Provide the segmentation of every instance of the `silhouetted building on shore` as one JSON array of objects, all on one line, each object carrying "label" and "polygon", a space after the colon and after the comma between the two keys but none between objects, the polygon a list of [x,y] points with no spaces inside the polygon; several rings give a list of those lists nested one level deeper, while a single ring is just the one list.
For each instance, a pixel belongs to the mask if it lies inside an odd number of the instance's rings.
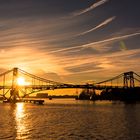
[{"label": "silhouetted building on shore", "polygon": [[95,93],[89,94],[84,92],[83,94],[83,92],[80,94],[78,99],[81,100],[94,100],[92,101],[99,100],[110,100],[114,101],[112,100],[128,101],[140,101],[140,87],[137,87],[133,88],[114,88],[110,89],[108,88],[103,90],[99,95],[94,92]]}]

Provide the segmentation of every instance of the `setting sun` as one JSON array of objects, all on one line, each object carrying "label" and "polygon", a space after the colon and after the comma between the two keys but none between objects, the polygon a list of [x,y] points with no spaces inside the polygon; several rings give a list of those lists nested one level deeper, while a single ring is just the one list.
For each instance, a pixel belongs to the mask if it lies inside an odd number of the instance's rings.
[{"label": "setting sun", "polygon": [[18,85],[25,85],[25,79],[23,77],[19,77],[18,79],[17,77],[17,81]]}]

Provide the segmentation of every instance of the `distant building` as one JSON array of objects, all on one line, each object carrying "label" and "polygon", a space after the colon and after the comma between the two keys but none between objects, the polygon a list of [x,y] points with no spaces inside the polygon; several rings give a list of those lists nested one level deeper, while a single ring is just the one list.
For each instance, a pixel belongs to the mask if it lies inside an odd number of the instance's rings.
[{"label": "distant building", "polygon": [[48,98],[48,93],[37,93],[36,96],[38,98]]}]

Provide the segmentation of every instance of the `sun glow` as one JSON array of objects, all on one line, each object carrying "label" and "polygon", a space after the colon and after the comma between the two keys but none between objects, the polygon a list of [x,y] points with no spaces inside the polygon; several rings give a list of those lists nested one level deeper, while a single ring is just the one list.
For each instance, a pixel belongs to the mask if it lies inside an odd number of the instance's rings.
[{"label": "sun glow", "polygon": [[22,86],[23,85],[27,84],[25,83],[25,79],[23,77],[19,77],[18,79],[17,77],[17,84]]}]

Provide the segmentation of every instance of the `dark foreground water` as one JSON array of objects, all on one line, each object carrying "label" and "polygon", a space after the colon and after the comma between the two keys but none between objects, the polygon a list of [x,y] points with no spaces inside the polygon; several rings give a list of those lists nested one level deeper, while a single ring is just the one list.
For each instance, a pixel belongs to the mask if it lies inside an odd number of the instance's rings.
[{"label": "dark foreground water", "polygon": [[27,103],[8,104],[4,104],[0,103],[0,139],[9,140],[19,139],[19,140],[23,139],[32,140],[140,140],[140,103],[134,104],[127,104],[116,102],[117,103],[107,102],[101,102],[81,101],[77,101],[70,99],[64,100],[59,99],[55,100],[46,100],[45,105],[38,105]]}]

